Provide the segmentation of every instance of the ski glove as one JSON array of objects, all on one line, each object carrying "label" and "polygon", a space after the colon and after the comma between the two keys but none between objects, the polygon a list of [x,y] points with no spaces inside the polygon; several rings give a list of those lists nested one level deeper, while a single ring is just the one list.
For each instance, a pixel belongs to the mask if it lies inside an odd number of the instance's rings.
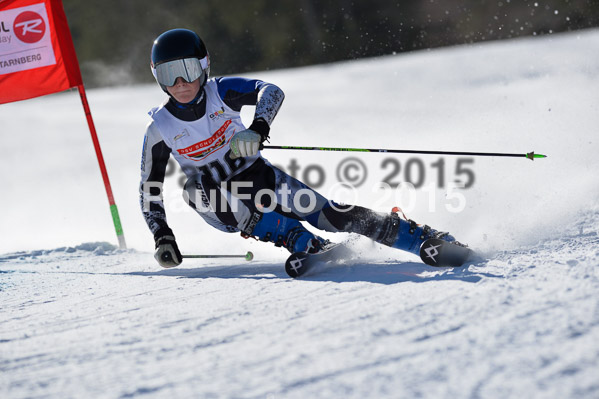
[{"label": "ski glove", "polygon": [[165,235],[155,239],[156,245],[156,249],[154,257],[162,267],[168,268],[177,266],[182,263],[182,256],[179,250],[174,236],[170,235]]},{"label": "ski glove", "polygon": [[263,118],[255,119],[248,129],[236,133],[231,140],[230,145],[231,150],[230,157],[232,160],[240,157],[248,157],[255,156],[261,148],[264,141],[268,139],[270,128],[267,122]]},{"label": "ski glove", "polygon": [[242,157],[249,157],[253,156],[257,154],[261,143],[261,135],[249,129],[246,129],[235,134],[232,139],[230,143],[231,153],[230,158],[234,159]]}]

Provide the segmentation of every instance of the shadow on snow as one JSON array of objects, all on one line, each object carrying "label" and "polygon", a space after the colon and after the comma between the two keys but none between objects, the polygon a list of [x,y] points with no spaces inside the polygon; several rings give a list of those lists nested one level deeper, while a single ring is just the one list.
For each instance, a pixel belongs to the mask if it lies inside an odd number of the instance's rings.
[{"label": "shadow on snow", "polygon": [[[419,282],[451,280],[475,283],[486,277],[504,277],[478,271],[476,264],[471,264],[458,268],[434,268],[418,262],[389,262],[385,263],[355,263],[351,264],[331,263],[318,266],[307,275],[295,280],[299,282],[310,281],[343,282],[367,282],[387,285],[404,282]],[[175,268],[151,272],[132,272],[124,274],[135,276],[161,276],[181,278],[192,278],[205,279],[209,278],[236,279],[292,279],[285,273],[283,265],[268,263],[250,265],[244,264],[202,267],[198,268]]]}]

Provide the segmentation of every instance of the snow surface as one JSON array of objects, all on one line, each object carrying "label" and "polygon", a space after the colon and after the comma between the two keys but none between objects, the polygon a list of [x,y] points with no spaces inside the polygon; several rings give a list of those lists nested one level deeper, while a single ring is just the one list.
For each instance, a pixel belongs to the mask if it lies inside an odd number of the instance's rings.
[{"label": "snow surface", "polygon": [[[550,156],[546,159],[477,158],[466,165],[475,175],[473,187],[461,190],[463,210],[451,212],[461,201],[447,187],[456,177],[457,158],[445,157],[444,188],[437,188],[436,156],[397,156],[403,171],[391,180],[402,181],[408,160],[418,158],[425,166],[425,185],[410,197],[409,192],[375,189],[392,170],[384,154],[359,154],[369,173],[354,202],[383,211],[400,204],[412,219],[450,232],[486,256],[486,260],[457,269],[434,269],[405,254],[359,239],[354,245],[360,259],[331,266],[319,274],[297,280],[287,278],[282,266],[286,252],[268,245],[212,230],[181,199],[178,170],[168,179],[165,196],[170,223],[184,253],[256,253],[255,261],[189,260],[176,269],[161,269],[152,258],[152,238],[139,212],[137,189],[142,138],[148,110],[164,98],[155,85],[91,90],[88,94],[130,250],[117,250],[106,198],[77,93],[66,93],[0,106],[1,181],[0,268],[0,398],[56,397],[299,398],[398,398],[599,397],[599,201],[597,132],[599,125],[599,61],[592,49],[599,48],[599,29],[574,33],[458,47],[298,69],[250,74],[279,85],[287,93],[286,101],[272,129],[272,144],[453,150],[522,153],[534,150]],[[347,202],[344,192],[333,193],[336,167],[353,154],[268,151],[263,154],[274,163],[286,167],[295,159],[302,174],[308,166],[320,165],[327,174],[320,192]],[[326,235],[339,241],[345,236]]]}]

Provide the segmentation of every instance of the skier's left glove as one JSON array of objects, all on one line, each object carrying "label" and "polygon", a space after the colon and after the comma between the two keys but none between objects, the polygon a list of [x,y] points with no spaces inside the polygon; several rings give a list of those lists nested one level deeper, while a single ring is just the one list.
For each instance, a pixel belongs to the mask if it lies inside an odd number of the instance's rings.
[{"label": "skier's left glove", "polygon": [[162,234],[158,233],[155,236],[155,240],[156,250],[154,256],[155,258],[162,267],[168,268],[177,266],[182,263],[182,256],[179,250],[171,230],[169,235],[167,231]]},{"label": "skier's left glove", "polygon": [[252,123],[248,129],[236,133],[231,140],[230,145],[231,150],[230,157],[232,159],[255,156],[262,147],[263,142],[268,139],[270,128],[267,122],[260,118]]}]

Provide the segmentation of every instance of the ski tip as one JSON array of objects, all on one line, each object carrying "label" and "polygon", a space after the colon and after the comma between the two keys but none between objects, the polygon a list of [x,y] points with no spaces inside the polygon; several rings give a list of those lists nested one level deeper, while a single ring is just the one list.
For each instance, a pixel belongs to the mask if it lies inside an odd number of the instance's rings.
[{"label": "ski tip", "polygon": [[297,252],[299,253],[294,253],[290,255],[286,262],[285,266],[285,270],[288,275],[293,278],[297,278],[304,274],[307,270],[308,265],[304,263],[304,262],[307,257],[307,253]]},{"label": "ski tip", "polygon": [[429,266],[438,267],[459,267],[465,264],[473,252],[470,248],[450,242],[434,238],[430,238],[422,243],[419,254],[423,262]]}]

